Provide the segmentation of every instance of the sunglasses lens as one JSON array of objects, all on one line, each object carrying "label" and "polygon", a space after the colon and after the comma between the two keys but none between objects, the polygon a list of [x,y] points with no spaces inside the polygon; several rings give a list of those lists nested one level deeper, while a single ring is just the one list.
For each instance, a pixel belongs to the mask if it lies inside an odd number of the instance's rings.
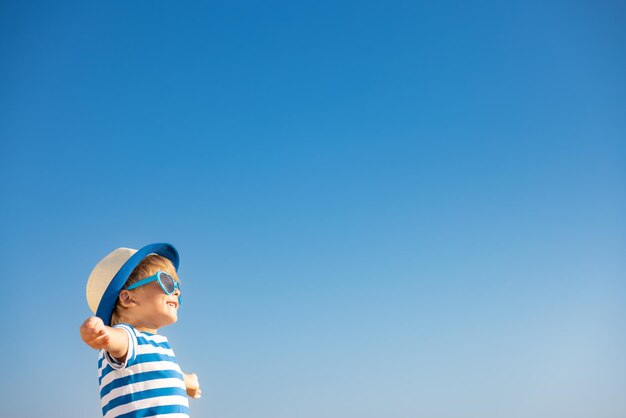
[{"label": "sunglasses lens", "polygon": [[175,288],[175,282],[173,278],[169,275],[165,273],[161,273],[159,277],[162,284],[165,289],[168,293],[170,293],[174,292]]}]

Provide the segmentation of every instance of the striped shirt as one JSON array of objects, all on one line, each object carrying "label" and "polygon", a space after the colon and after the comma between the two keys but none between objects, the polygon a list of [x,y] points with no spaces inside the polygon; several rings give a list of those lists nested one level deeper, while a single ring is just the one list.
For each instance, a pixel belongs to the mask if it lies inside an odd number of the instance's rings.
[{"label": "striped shirt", "polygon": [[103,416],[107,418],[114,417],[134,418],[145,417],[189,418],[189,407],[183,375],[166,337],[154,334],[144,333],[127,324],[118,324],[114,328],[120,328],[128,332],[129,342],[128,354],[124,363],[120,363],[103,350],[99,351],[98,368],[98,375]]}]

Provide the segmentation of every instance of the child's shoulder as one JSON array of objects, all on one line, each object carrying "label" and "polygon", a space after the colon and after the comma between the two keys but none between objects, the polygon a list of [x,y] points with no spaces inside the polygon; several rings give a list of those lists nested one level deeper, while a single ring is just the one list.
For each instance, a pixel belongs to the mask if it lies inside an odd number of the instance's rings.
[{"label": "child's shoulder", "polygon": [[139,335],[137,334],[142,332],[140,331],[131,324],[127,323],[118,323],[112,326],[114,328],[123,329],[135,335]]}]

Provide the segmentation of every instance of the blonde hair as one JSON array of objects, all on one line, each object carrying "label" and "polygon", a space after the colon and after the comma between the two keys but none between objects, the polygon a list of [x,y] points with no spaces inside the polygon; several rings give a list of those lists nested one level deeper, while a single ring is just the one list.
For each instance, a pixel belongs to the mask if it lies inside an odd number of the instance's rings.
[{"label": "blonde hair", "polygon": [[[158,271],[164,271],[171,275],[176,281],[181,282],[171,261],[166,258],[156,254],[150,254],[143,259],[131,273],[123,288],[124,289],[137,282],[145,278],[153,275]],[[121,322],[125,311],[128,309],[120,304],[118,299],[112,314],[110,324],[113,326]]]}]

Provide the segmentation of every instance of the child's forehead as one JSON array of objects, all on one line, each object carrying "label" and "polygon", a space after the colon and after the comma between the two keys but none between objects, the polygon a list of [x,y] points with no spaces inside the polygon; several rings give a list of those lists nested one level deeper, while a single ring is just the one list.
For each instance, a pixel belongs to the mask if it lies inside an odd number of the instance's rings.
[{"label": "child's forehead", "polygon": [[171,266],[157,266],[152,268],[151,269],[151,274],[156,274],[157,271],[162,271],[166,273],[167,273],[173,277],[178,278],[178,274],[176,270]]},{"label": "child's forehead", "polygon": [[150,275],[156,274],[159,271],[163,271],[169,274],[174,278],[178,279],[178,274],[176,270],[170,261],[166,259],[153,259],[148,262],[146,266],[148,270]]}]

